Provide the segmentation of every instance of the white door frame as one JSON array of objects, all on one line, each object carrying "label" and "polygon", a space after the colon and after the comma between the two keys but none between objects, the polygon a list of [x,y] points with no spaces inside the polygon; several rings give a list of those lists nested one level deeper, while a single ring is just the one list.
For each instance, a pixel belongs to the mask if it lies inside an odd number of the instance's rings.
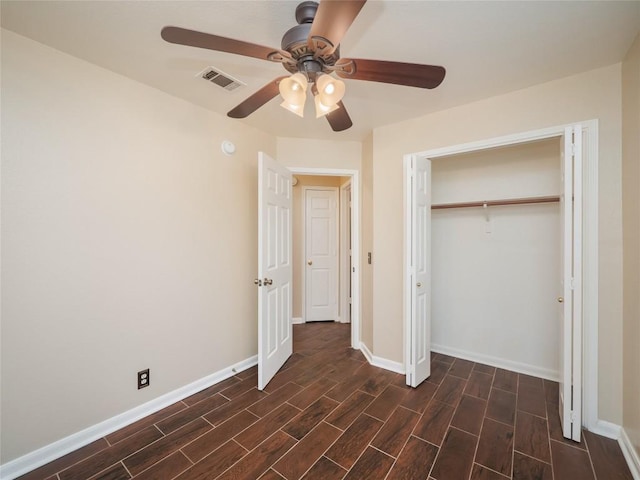
[{"label": "white door frame", "polygon": [[340,233],[340,238],[339,251],[340,255],[339,264],[339,286],[339,321],[342,323],[350,323],[349,310],[349,290],[347,286],[350,281],[349,251],[351,248],[347,229],[350,225],[351,221],[349,217],[351,197],[351,179],[340,187],[340,213],[339,217]]},{"label": "white door frame", "polygon": [[[582,425],[592,431],[601,432],[606,435],[605,428],[598,419],[598,162],[598,119],[567,124],[435,149],[404,155],[406,165],[413,158],[424,158],[431,159],[499,147],[563,136],[567,127],[582,125],[583,135],[583,166],[582,175],[583,197],[583,225],[582,234],[583,256],[583,296],[582,300],[583,316],[583,398]],[[405,368],[409,363],[409,332],[411,292],[409,288],[409,269],[405,255],[403,296],[404,300],[403,311],[405,334],[404,346],[405,356]],[[408,235],[407,206],[405,198],[405,253],[410,247],[410,235]]]},{"label": "white door frame", "polygon": [[309,257],[307,250],[307,194],[310,190],[323,191],[330,191],[335,193],[335,198],[336,202],[335,209],[335,227],[334,246],[337,253],[336,260],[336,268],[334,282],[335,282],[336,316],[335,321],[339,321],[340,309],[340,281],[341,277],[340,250],[342,246],[339,240],[340,230],[339,204],[340,200],[338,187],[304,185],[302,189],[303,219],[302,237],[303,249],[301,268],[302,275],[301,276],[301,289],[303,293],[302,312],[302,320],[304,324],[308,321],[307,306],[307,278],[308,274],[307,261]]},{"label": "white door frame", "polygon": [[326,168],[287,167],[293,174],[302,175],[329,176],[338,176],[351,177],[352,209],[351,223],[352,243],[352,270],[351,274],[352,296],[351,325],[351,347],[360,350],[360,313],[361,309],[360,302],[360,197],[359,174],[358,170],[348,169]]}]

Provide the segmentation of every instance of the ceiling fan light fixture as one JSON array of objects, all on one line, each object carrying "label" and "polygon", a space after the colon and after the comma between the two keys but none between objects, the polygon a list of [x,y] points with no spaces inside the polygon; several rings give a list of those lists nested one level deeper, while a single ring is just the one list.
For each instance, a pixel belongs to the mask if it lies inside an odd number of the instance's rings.
[{"label": "ceiling fan light fixture", "polygon": [[341,101],[345,93],[345,86],[344,82],[327,74],[321,74],[316,79],[316,86],[318,90],[318,96],[323,105],[335,106],[339,102]]},{"label": "ceiling fan light fixture", "polygon": [[306,92],[308,83],[307,79],[303,74],[298,72],[279,82],[279,90],[284,101],[293,105],[303,105],[306,98]]},{"label": "ceiling fan light fixture", "polygon": [[319,118],[328,114],[338,109],[340,107],[336,104],[330,105],[328,106],[322,103],[319,94],[314,97],[315,108],[316,110],[316,118]]}]

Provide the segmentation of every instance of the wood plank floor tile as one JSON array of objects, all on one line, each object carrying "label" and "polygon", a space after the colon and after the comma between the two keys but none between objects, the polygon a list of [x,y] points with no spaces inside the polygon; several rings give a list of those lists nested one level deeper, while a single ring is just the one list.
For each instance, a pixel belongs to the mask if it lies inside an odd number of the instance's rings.
[{"label": "wood plank floor tile", "polygon": [[254,404],[248,408],[250,412],[258,416],[262,417],[271,412],[283,403],[300,392],[304,388],[294,383],[290,382],[275,391]]},{"label": "wood plank floor tile", "polygon": [[632,480],[633,478],[618,444],[616,440],[606,438],[592,433],[588,431],[583,431],[584,436],[597,478],[611,480]]},{"label": "wood plank floor tile", "polygon": [[344,480],[382,479],[384,479],[386,475],[391,468],[394,462],[394,459],[382,452],[371,447],[368,447],[349,472]]},{"label": "wood plank floor tile", "polygon": [[230,418],[242,410],[257,402],[265,396],[265,393],[254,388],[255,389],[250,390],[241,396],[221,406],[205,416],[205,419],[216,426]]},{"label": "wood plank floor tile", "polygon": [[124,464],[132,475],[136,475],[172,453],[178,449],[212,429],[212,426],[202,418],[198,418],[192,422],[164,437],[150,445],[138,451],[134,454],[124,460]]},{"label": "wood plank floor tile", "polygon": [[303,480],[342,480],[348,471],[325,457],[322,457],[309,471],[303,478]]},{"label": "wood plank floor tile", "polygon": [[323,377],[318,380],[304,389],[299,393],[287,401],[292,405],[303,410],[309,406],[321,396],[336,386],[336,382]]},{"label": "wood plank floor tile", "polygon": [[260,418],[244,410],[233,417],[189,444],[182,448],[183,453],[193,462],[197,462],[227,442],[235,436],[256,422]]},{"label": "wood plank floor tile", "polygon": [[438,386],[428,381],[423,381],[416,389],[412,388],[408,390],[404,398],[400,404],[405,407],[417,412],[422,413],[426,408],[436,391]]},{"label": "wood plank floor tile", "polygon": [[279,429],[300,412],[297,408],[287,404],[282,404],[281,406],[252,425],[236,436],[235,439],[239,444],[248,450],[252,450],[262,442],[266,438],[270,437],[275,431]]},{"label": "wood plank floor tile", "polygon": [[237,383],[222,390],[218,393],[231,400],[240,396],[252,389],[257,387],[257,372],[245,378],[240,382]]},{"label": "wood plank floor tile", "polygon": [[340,404],[329,398],[323,396],[291,420],[282,430],[296,439],[300,440]]},{"label": "wood plank floor tile", "polygon": [[199,392],[184,399],[183,398],[183,402],[190,406],[195,404],[240,382],[242,381],[239,378],[232,376]]},{"label": "wood plank floor tile", "polygon": [[177,402],[155,413],[141,419],[121,429],[114,432],[106,437],[107,441],[112,445],[130,436],[135,433],[177,413],[186,409],[188,407],[182,402]]},{"label": "wood plank floor tile", "polygon": [[473,371],[470,376],[464,391],[465,394],[480,398],[484,400],[488,400],[493,380],[493,376],[477,371]]},{"label": "wood plank floor tile", "polygon": [[359,388],[363,391],[372,395],[377,396],[387,389],[391,382],[391,381],[395,380],[395,374],[387,370],[380,369],[371,377]]},{"label": "wood plank floor tile", "polygon": [[286,480],[286,479],[272,469],[270,469],[263,475],[258,479],[260,480]]},{"label": "wood plank floor tile", "polygon": [[273,468],[281,474],[288,480],[296,480],[302,477],[305,472],[320,458],[331,445],[342,433],[342,431],[322,421],[319,425],[306,436],[293,448],[275,464]]},{"label": "wood plank floor tile", "polygon": [[474,366],[474,362],[457,358],[456,358],[449,371],[448,374],[453,376],[462,378],[466,380],[468,379]]},{"label": "wood plank floor tile", "polygon": [[479,363],[475,363],[473,370],[473,371],[481,373],[488,374],[492,376],[495,374],[496,368],[496,367],[491,366]]},{"label": "wood plank floor tile", "polygon": [[407,480],[426,479],[431,469],[438,451],[437,447],[414,436],[411,436],[396,461],[386,480]]},{"label": "wood plank floor tile", "polygon": [[545,402],[558,406],[559,402],[559,386],[558,382],[556,382],[544,379],[543,382],[545,394]]},{"label": "wood plank floor tile", "polygon": [[398,405],[404,398],[407,393],[405,389],[389,385],[369,406],[364,412],[383,421],[384,421],[388,418]]},{"label": "wood plank floor tile", "polygon": [[22,476],[18,477],[18,480],[39,480],[53,475],[75,464],[84,460],[109,447],[109,445],[105,439],[101,438],[81,448],[59,458]]},{"label": "wood plank floor tile", "polygon": [[451,365],[453,364],[456,358],[457,357],[455,357],[440,353],[438,353],[436,357],[436,360],[446,364]]},{"label": "wood plank floor tile", "polygon": [[198,418],[208,413],[229,402],[229,400],[218,394],[205,399],[200,402],[165,419],[157,423],[157,427],[166,435],[180,428]]},{"label": "wood plank floor tile", "polygon": [[487,402],[479,398],[463,395],[461,400],[456,410],[450,425],[478,436],[483,422]]},{"label": "wood plank floor tile", "polygon": [[228,469],[246,455],[247,451],[232,439],[199,462],[178,476],[175,480],[207,480],[214,479]]},{"label": "wood plank floor tile", "polygon": [[131,478],[131,476],[122,463],[118,463],[101,473],[90,478],[89,480],[127,480]]},{"label": "wood plank floor tile", "polygon": [[455,411],[454,407],[445,404],[433,399],[424,412],[422,417],[416,426],[413,433],[414,435],[435,445],[440,446],[447,432],[450,423]]},{"label": "wood plank floor tile", "polygon": [[580,448],[586,450],[586,444],[583,437],[579,443],[563,437],[559,414],[557,405],[547,404],[547,416],[549,431],[549,435],[551,439],[565,444],[574,447]]},{"label": "wood plank floor tile", "polygon": [[254,366],[236,374],[235,376],[239,379],[245,379],[254,375],[257,375],[258,368],[256,364],[255,366]]},{"label": "wood plank floor tile", "polygon": [[487,408],[486,417],[499,421],[503,423],[513,425],[515,421],[516,403],[516,395],[500,389],[492,388],[491,391]]},{"label": "wood plank floor tile", "polygon": [[427,380],[437,385],[439,385],[442,381],[446,375],[451,365],[442,362],[436,361],[431,361],[431,373]]},{"label": "wood plank floor tile", "polygon": [[515,450],[548,463],[551,463],[548,428],[546,419],[541,418],[518,410],[517,415],[515,433],[514,446]]},{"label": "wood plank floor tile", "polygon": [[560,479],[567,479],[594,480],[594,476],[588,454],[585,450],[569,446],[563,443],[552,440],[551,442],[552,462],[554,477]]},{"label": "wood plank floor tile", "polygon": [[348,398],[343,402],[327,417],[326,421],[331,424],[343,430],[347,428],[369,405],[376,397],[361,391],[356,391]]},{"label": "wood plank floor tile", "polygon": [[350,469],[372,439],[383,426],[383,422],[365,414],[361,414],[354,422],[338,439],[327,452],[325,456],[346,469]]},{"label": "wood plank floor tile", "polygon": [[514,394],[517,393],[517,389],[518,375],[517,373],[498,368],[497,367],[494,377],[493,388],[497,388]]},{"label": "wood plank floor tile", "polygon": [[480,464],[506,476],[510,476],[512,470],[513,442],[514,432],[513,427],[492,420],[487,418],[484,422],[478,445],[475,461]]},{"label": "wood plank floor tile", "polygon": [[389,418],[373,440],[371,445],[393,457],[397,457],[408,439],[413,429],[420,417],[418,413],[400,406],[399,406]]},{"label": "wood plank floor tile", "polygon": [[192,462],[181,452],[177,451],[163,459],[150,468],[144,471],[135,477],[136,480],[148,480],[171,479],[192,466]]},{"label": "wood plank floor tile", "polygon": [[434,396],[434,399],[455,407],[458,405],[466,385],[466,381],[458,377],[447,375],[443,380],[440,385]]},{"label": "wood plank floor tile", "polygon": [[150,426],[122,441],[113,446],[107,448],[59,473],[60,480],[75,480],[88,478],[104,470],[137,451],[143,448],[164,436],[155,426]]},{"label": "wood plank floor tile", "polygon": [[472,467],[474,455],[478,438],[468,433],[458,430],[454,428],[450,428],[446,435],[430,476],[437,480],[468,480]]},{"label": "wood plank floor tile", "polygon": [[278,431],[262,443],[254,450],[245,456],[232,467],[219,477],[219,480],[254,480],[260,477],[264,473],[282,456],[296,443],[291,437],[281,431]]},{"label": "wood plank floor tile", "polygon": [[[552,468],[550,464],[544,463],[531,457],[526,456],[518,452],[514,452],[513,469],[513,480],[553,480]],[[560,477],[556,477],[556,480],[560,480]]]},{"label": "wood plank floor tile", "polygon": [[471,475],[470,480],[507,480],[511,478],[511,477],[504,476],[485,467],[476,463],[473,466]]},{"label": "wood plank floor tile", "polygon": [[546,417],[546,407],[544,391],[541,384],[539,388],[538,386],[532,386],[528,384],[521,384],[519,387],[517,403],[517,409],[535,415],[542,417]]}]

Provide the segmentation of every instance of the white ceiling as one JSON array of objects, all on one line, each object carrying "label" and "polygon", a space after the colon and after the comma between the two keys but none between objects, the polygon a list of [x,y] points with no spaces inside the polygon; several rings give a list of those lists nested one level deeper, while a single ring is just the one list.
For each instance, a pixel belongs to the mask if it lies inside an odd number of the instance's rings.
[{"label": "white ceiling", "polygon": [[[277,136],[353,140],[360,140],[373,128],[584,71],[620,62],[640,29],[640,1],[471,1],[421,1],[369,0],[341,42],[341,57],[365,58],[442,65],[448,70],[445,79],[438,89],[428,90],[347,79],[347,91],[344,100],[354,124],[348,131],[337,133],[332,131],[325,119],[316,119],[308,99],[305,118],[301,119],[279,107],[277,98],[241,121]],[[242,56],[165,43],[160,36],[162,26],[173,25],[243,40],[271,47],[279,47],[282,34],[296,24],[294,14],[297,1],[20,1],[2,1],[0,13],[3,27],[216,112],[223,114],[274,78],[287,73],[281,65]],[[246,83],[246,87],[228,92],[194,76],[208,66],[214,66]]]}]

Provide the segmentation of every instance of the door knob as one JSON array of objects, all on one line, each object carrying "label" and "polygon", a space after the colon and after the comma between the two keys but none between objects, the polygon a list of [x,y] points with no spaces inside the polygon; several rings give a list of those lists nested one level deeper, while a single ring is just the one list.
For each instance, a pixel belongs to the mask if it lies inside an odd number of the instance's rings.
[{"label": "door knob", "polygon": [[263,282],[265,286],[266,285],[272,285],[273,281],[272,279],[265,278]]},{"label": "door knob", "polygon": [[421,282],[417,282],[416,286],[419,287],[423,286],[422,285],[422,283]]},{"label": "door knob", "polygon": [[558,297],[557,300],[559,303],[563,303],[564,302],[564,298],[562,297]]},{"label": "door knob", "polygon": [[307,264],[310,266],[313,264],[312,260],[308,260]]},{"label": "door knob", "polygon": [[254,280],[254,284],[258,286],[262,286],[262,280],[258,278],[255,278]]}]

